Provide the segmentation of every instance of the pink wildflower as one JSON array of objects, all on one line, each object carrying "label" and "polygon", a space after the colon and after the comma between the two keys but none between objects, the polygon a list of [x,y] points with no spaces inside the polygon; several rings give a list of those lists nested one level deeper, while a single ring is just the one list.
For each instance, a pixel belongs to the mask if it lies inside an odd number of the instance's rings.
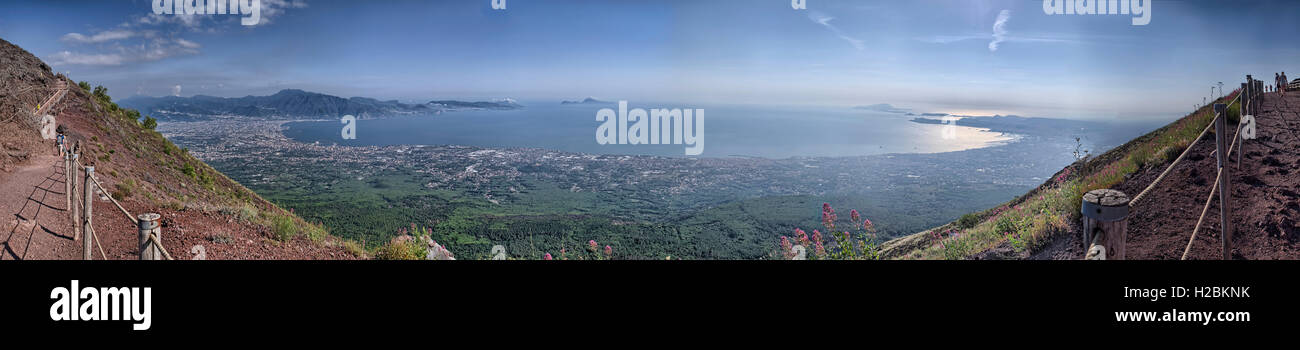
[{"label": "pink wildflower", "polygon": [[551,254],[550,253],[546,253],[543,258],[545,260],[553,260],[553,258]]}]

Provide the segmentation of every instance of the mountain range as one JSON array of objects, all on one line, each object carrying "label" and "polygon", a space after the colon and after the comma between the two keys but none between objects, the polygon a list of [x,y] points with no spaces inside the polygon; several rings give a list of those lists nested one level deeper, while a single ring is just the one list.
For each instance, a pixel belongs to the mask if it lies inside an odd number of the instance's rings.
[{"label": "mountain range", "polygon": [[580,101],[571,101],[565,100],[560,103],[566,105],[573,104],[612,104],[613,102],[599,100],[592,97],[588,97]]},{"label": "mountain range", "polygon": [[363,97],[347,98],[295,89],[286,89],[270,96],[251,96],[228,98],[200,95],[189,97],[168,96],[162,97],[136,96],[122,100],[119,104],[160,120],[203,120],[221,116],[251,117],[265,119],[308,119],[349,115],[365,118],[412,114],[433,114],[446,110],[469,109],[516,109],[524,107],[511,99],[487,102],[470,102],[450,100],[437,100],[422,104],[406,104],[394,100],[384,101]]}]

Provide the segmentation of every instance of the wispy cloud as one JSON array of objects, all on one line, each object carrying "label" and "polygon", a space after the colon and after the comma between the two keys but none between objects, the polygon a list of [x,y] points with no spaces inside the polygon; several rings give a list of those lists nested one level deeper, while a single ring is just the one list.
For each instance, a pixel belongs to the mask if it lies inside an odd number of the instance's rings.
[{"label": "wispy cloud", "polygon": [[99,32],[89,36],[74,32],[63,35],[60,40],[69,43],[99,43],[127,39],[139,35],[136,32],[124,29],[116,29]]},{"label": "wispy cloud", "polygon": [[990,51],[995,52],[997,51],[999,46],[1006,38],[1007,33],[1006,26],[1007,22],[1011,19],[1010,10],[1004,9],[998,15],[993,26],[993,40],[989,43],[988,47]]},{"label": "wispy cloud", "polygon": [[[60,40],[66,44],[105,44],[96,46],[97,52],[82,52],[71,50],[60,51],[48,57],[51,65],[72,65],[117,66],[131,63],[156,61],[172,57],[199,54],[202,44],[182,38],[165,38],[157,33],[198,32],[217,32],[220,27],[207,24],[222,23],[238,27],[239,16],[166,14],[147,13],[120,24],[112,29],[95,32],[88,35],[74,32],[63,35]],[[308,6],[304,0],[262,0],[259,27],[268,24],[274,19],[281,16],[289,9],[300,9]]]},{"label": "wispy cloud", "polygon": [[991,40],[986,47],[992,52],[996,52],[1004,42],[1010,42],[1065,43],[1078,42],[1082,41],[1077,37],[1055,34],[1037,35],[1013,34],[1006,28],[1012,13],[1008,10],[1001,10],[995,20],[992,29],[992,34],[973,33],[962,35],[938,35],[915,38],[919,41],[936,44],[946,44],[970,40]]},{"label": "wispy cloud", "polygon": [[848,42],[859,51],[865,50],[865,43],[863,40],[847,35],[837,27],[830,23],[834,18],[817,11],[809,11],[809,19],[816,23],[821,25],[829,30],[840,38]]},{"label": "wispy cloud", "polygon": [[183,39],[168,39],[156,38],[148,42],[137,45],[112,45],[107,52],[90,53],[69,51],[62,51],[48,57],[51,65],[80,65],[103,66],[117,66],[131,63],[156,61],[171,57],[198,54],[202,45]]}]

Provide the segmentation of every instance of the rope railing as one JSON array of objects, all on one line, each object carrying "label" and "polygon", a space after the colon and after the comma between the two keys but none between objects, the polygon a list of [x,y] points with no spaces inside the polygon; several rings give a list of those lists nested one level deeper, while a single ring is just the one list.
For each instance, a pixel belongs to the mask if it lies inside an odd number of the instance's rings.
[{"label": "rope railing", "polygon": [[[1186,260],[1190,252],[1190,250],[1195,240],[1205,217],[1208,213],[1208,211],[1223,175],[1223,170],[1219,169],[1216,173],[1215,181],[1208,196],[1200,216],[1198,219],[1188,243],[1185,248],[1180,260]],[[1241,128],[1239,125],[1235,134],[1227,155],[1222,159],[1228,159],[1227,156],[1231,155],[1235,148],[1237,142],[1241,133]],[[1240,156],[1241,151],[1239,149],[1237,153]]]},{"label": "rope railing", "polygon": [[[86,234],[86,242],[83,248],[83,259],[90,260],[92,256],[89,253],[92,241],[104,259],[108,258],[93,227],[93,216],[89,208],[93,206],[94,189],[96,188],[102,193],[110,193],[94,175],[94,167],[81,165],[78,154],[72,152],[65,164],[65,172],[69,188],[75,189],[68,191],[68,203],[72,204],[74,226],[81,224],[82,229]],[[154,249],[166,260],[175,260],[165,248],[158,236],[159,230],[156,224],[156,218],[149,223],[153,225],[147,230],[141,220],[131,214],[121,203],[111,196],[107,196],[110,202],[124,214],[131,223],[140,229],[141,235],[140,253],[142,260],[150,260],[155,257],[148,252]],[[78,202],[75,187],[75,169],[84,169],[86,180],[80,184],[85,187],[84,202],[80,211],[76,210]],[[158,214],[146,214],[156,217]]]},{"label": "rope railing", "polygon": [[1223,245],[1223,259],[1230,259],[1232,235],[1232,214],[1230,201],[1231,183],[1230,159],[1233,152],[1237,152],[1237,165],[1239,169],[1244,146],[1243,129],[1247,124],[1239,121],[1231,141],[1227,140],[1227,130],[1228,108],[1237,104],[1239,113],[1244,118],[1257,112],[1255,100],[1262,95],[1262,82],[1247,74],[1247,80],[1228,103],[1214,103],[1214,114],[1210,122],[1158,176],[1131,200],[1121,192],[1109,189],[1092,190],[1083,196],[1082,212],[1084,216],[1083,235],[1086,251],[1085,260],[1124,259],[1127,224],[1127,217],[1130,211],[1166,178],[1209,132],[1211,128],[1215,128],[1216,146],[1212,153],[1217,159],[1217,169],[1215,179],[1189,240],[1180,259],[1186,260],[1190,254],[1190,250],[1199,234],[1217,191],[1220,199],[1221,238]]},{"label": "rope railing", "polygon": [[[1208,132],[1214,125],[1214,120],[1211,121],[1195,140],[1194,139],[1180,155],[1150,184],[1129,202],[1130,207],[1135,206],[1142,198],[1159,184],[1172,170],[1177,165],[1189,154],[1191,150]],[[1227,104],[1230,106],[1238,101],[1244,93],[1238,93],[1236,97]],[[1216,114],[1216,119],[1220,116]]]},{"label": "rope railing", "polygon": [[166,260],[174,260],[170,254],[167,251],[158,238],[156,234],[150,233],[148,236],[148,240],[153,242],[154,246],[162,253]]},{"label": "rope railing", "polygon": [[[134,224],[138,224],[138,220],[127,211],[116,199],[109,195],[108,199]],[[95,178],[91,177],[94,184],[99,188],[101,192],[108,193],[104,186]]]},{"label": "rope railing", "polygon": [[1210,206],[1212,202],[1222,176],[1222,171],[1218,170],[1215,181],[1207,198],[1200,216],[1195,226],[1191,236],[1185,248],[1180,260],[1186,260],[1193,244],[1197,236],[1204,219],[1208,212]]}]

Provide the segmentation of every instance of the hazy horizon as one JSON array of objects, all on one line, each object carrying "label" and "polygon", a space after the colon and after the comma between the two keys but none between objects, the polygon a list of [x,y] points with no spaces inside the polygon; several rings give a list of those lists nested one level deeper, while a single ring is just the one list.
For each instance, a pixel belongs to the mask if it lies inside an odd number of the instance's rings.
[{"label": "hazy horizon", "polygon": [[[235,97],[265,95],[292,88],[345,97],[361,96],[387,100],[465,99],[572,100],[588,97],[636,104],[663,101],[690,104],[821,106],[850,107],[886,103],[918,113],[935,112],[968,115],[1003,115],[1111,121],[1165,120],[1188,113],[1217,81],[1230,90],[1250,72],[1258,76],[1288,68],[1283,63],[1300,61],[1300,48],[1270,45],[1295,32],[1280,19],[1300,8],[1300,3],[1280,1],[1244,4],[1213,2],[1153,1],[1149,25],[1131,26],[1132,15],[1046,15],[1040,1],[923,1],[901,2],[813,1],[806,10],[794,10],[787,1],[511,1],[506,10],[493,10],[489,1],[337,2],[262,0],[261,24],[245,27],[232,15],[154,15],[149,0],[122,2],[74,2],[81,11],[67,12],[64,2],[6,3],[0,5],[0,36],[23,47],[75,79],[105,85],[114,97],[173,95]],[[1222,18],[1252,18],[1250,22],[1215,20]]]}]

